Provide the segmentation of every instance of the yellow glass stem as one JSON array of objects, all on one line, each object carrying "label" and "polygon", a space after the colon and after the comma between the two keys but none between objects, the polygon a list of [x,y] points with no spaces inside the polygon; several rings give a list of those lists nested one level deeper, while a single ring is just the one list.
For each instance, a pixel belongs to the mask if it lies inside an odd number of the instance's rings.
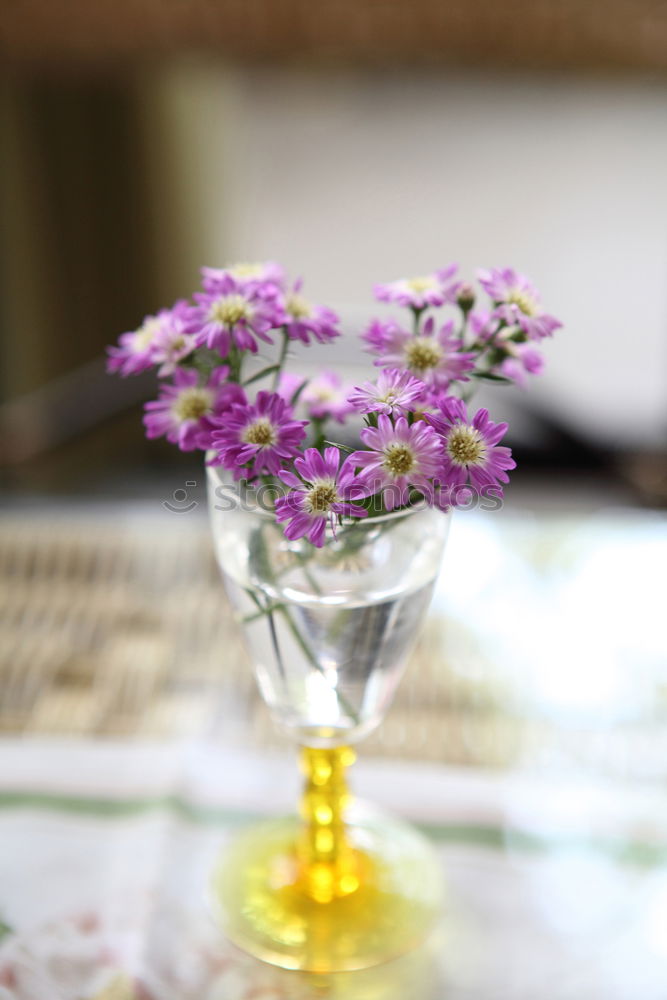
[{"label": "yellow glass stem", "polygon": [[301,766],[305,781],[301,805],[301,811],[304,827],[298,846],[299,880],[302,890],[317,903],[328,903],[335,899],[349,895],[359,888],[362,876],[363,857],[351,846],[346,832],[345,813],[350,801],[350,796],[346,780],[346,769],[357,758],[352,748],[344,747],[322,748],[303,747],[301,753]]},{"label": "yellow glass stem", "polygon": [[252,954],[284,968],[326,973],[358,969],[388,960],[416,947],[424,940],[439,912],[441,897],[439,862],[421,836],[407,825],[360,803],[349,809],[351,799],[346,782],[346,769],[356,756],[347,746],[331,749],[307,747],[301,750],[301,765],[305,780],[300,816],[268,820],[246,830],[225,851],[213,877],[213,900],[219,919],[230,938]]}]

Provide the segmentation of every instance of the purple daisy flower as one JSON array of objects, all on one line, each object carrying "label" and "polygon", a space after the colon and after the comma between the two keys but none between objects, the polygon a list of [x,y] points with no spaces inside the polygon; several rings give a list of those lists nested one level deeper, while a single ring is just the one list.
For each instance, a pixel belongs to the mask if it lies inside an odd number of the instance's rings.
[{"label": "purple daisy flower", "polygon": [[310,381],[301,396],[309,417],[317,419],[333,419],[340,423],[344,423],[345,419],[354,409],[348,398],[349,387],[345,386],[340,376],[333,371],[325,371]]},{"label": "purple daisy flower", "polygon": [[292,290],[285,295],[284,306],[286,317],[285,327],[290,340],[300,340],[305,344],[309,344],[311,336],[320,343],[327,343],[339,336],[340,332],[336,326],[339,322],[339,318],[336,313],[324,306],[311,304],[301,293],[302,282],[299,278],[294,284]]},{"label": "purple daisy flower", "polygon": [[212,446],[220,453],[210,464],[222,465],[233,471],[235,478],[253,478],[265,472],[275,475],[279,473],[286,461],[297,454],[300,444],[306,436],[306,422],[294,420],[291,408],[279,394],[260,390],[254,403],[235,403],[225,414],[212,436]]},{"label": "purple daisy flower", "polygon": [[379,319],[374,319],[362,333],[361,338],[367,346],[367,350],[371,353],[384,354],[393,349],[397,343],[410,336],[410,332],[406,330],[393,320],[384,321]]},{"label": "purple daisy flower", "polygon": [[550,335],[563,325],[560,321],[541,310],[539,293],[527,277],[510,268],[501,269],[479,270],[478,275],[480,283],[495,304],[494,314],[508,324],[518,326],[530,340],[539,340]]},{"label": "purple daisy flower", "polygon": [[239,385],[224,381],[230,370],[225,365],[213,371],[205,385],[199,385],[199,376],[196,370],[177,368],[172,383],[161,385],[159,399],[145,404],[145,414],[143,420],[148,438],[166,436],[169,441],[178,445],[181,450],[190,451],[198,448],[205,449],[210,446],[211,434],[215,427],[215,420],[233,404],[246,397]]},{"label": "purple daisy flower", "polygon": [[438,433],[444,446],[444,460],[441,467],[441,473],[444,483],[449,488],[470,485],[481,495],[487,495],[491,489],[498,495],[502,496],[501,484],[510,481],[506,471],[515,468],[510,448],[497,445],[506,432],[508,424],[491,422],[487,409],[479,409],[470,423],[468,419],[465,402],[455,397],[449,397],[439,402],[440,414],[426,414],[425,419]]},{"label": "purple daisy flower", "polygon": [[469,381],[467,374],[475,366],[475,354],[461,351],[461,340],[454,332],[453,321],[446,322],[436,335],[432,316],[424,325],[421,333],[414,335],[397,326],[390,331],[383,331],[383,345],[380,358],[375,361],[375,365],[384,368],[407,370],[427,385],[430,390],[440,393],[448,388],[452,381]]},{"label": "purple daisy flower", "polygon": [[272,284],[282,289],[285,281],[285,273],[283,268],[274,261],[265,262],[239,262],[223,269],[207,267],[202,267],[202,283],[205,291],[216,291],[221,280],[227,275],[236,281],[242,283],[267,283]]},{"label": "purple daisy flower", "polygon": [[107,369],[109,373],[119,373],[122,377],[138,374],[146,370],[154,364],[153,348],[158,335],[172,324],[172,310],[165,309],[160,311],[156,316],[150,315],[146,316],[141,326],[134,331],[123,333],[119,339],[119,346],[112,346],[107,348],[108,354]]},{"label": "purple daisy flower", "polygon": [[335,532],[336,521],[340,516],[367,517],[366,509],[352,502],[367,497],[367,491],[355,473],[353,464],[347,458],[341,466],[339,448],[327,447],[323,455],[315,448],[306,449],[304,455],[295,460],[294,466],[299,475],[292,471],[284,470],[280,472],[281,479],[292,488],[287,495],[278,499],[275,505],[277,522],[287,522],[284,529],[286,538],[294,540],[305,536],[315,546],[320,547],[324,544],[327,522]]},{"label": "purple daisy flower", "polygon": [[500,325],[500,318],[496,316],[488,310],[480,309],[475,309],[470,312],[468,319],[469,325],[477,341],[481,343],[487,343],[492,339],[498,330]]},{"label": "purple daisy flower", "polygon": [[427,402],[427,389],[422,381],[413,377],[410,372],[393,369],[383,370],[375,382],[367,381],[356,387],[348,399],[357,411],[362,413],[377,412],[389,415],[398,416],[420,408],[420,404]]},{"label": "purple daisy flower", "polygon": [[497,366],[497,373],[512,380],[521,387],[525,386],[527,379],[527,374],[540,375],[544,369],[544,358],[540,352],[527,343],[516,343],[509,341],[504,345],[510,355]]},{"label": "purple daisy flower", "polygon": [[485,310],[474,310],[469,317],[470,324],[479,345],[491,347],[497,360],[491,370],[493,374],[500,375],[523,387],[526,383],[528,374],[541,374],[544,368],[544,360],[542,354],[530,343],[525,343],[523,333],[515,326],[502,326],[500,317]]},{"label": "purple daisy flower", "polygon": [[374,285],[374,295],[381,302],[393,302],[420,311],[429,306],[440,306],[447,301],[453,301],[455,297],[455,286],[449,283],[458,268],[458,264],[452,264],[446,268],[438,270],[428,275],[407,279],[401,279],[393,282]]},{"label": "purple daisy flower", "polygon": [[223,358],[228,355],[232,344],[242,350],[257,351],[257,337],[267,343],[274,343],[267,331],[279,326],[285,321],[277,286],[269,282],[243,281],[234,278],[227,272],[221,271],[213,277],[209,274],[204,277],[205,292],[193,295],[197,304],[190,310],[189,331],[194,335],[197,345],[217,349]]},{"label": "purple daisy flower", "polygon": [[153,339],[151,350],[152,363],[160,365],[157,372],[158,376],[163,377],[172,374],[175,370],[179,362],[191,354],[196,345],[194,336],[187,332],[187,325],[190,308],[189,303],[183,300],[175,305],[170,314]]},{"label": "purple daisy flower", "polygon": [[442,443],[434,429],[421,420],[409,425],[405,417],[398,417],[394,423],[387,415],[379,414],[377,427],[366,427],[361,432],[361,440],[371,450],[360,450],[350,454],[349,461],[362,469],[361,480],[373,495],[381,490],[385,506],[389,511],[409,503],[411,486],[415,488],[429,501],[433,496],[433,489],[430,479],[440,471],[442,463]]}]

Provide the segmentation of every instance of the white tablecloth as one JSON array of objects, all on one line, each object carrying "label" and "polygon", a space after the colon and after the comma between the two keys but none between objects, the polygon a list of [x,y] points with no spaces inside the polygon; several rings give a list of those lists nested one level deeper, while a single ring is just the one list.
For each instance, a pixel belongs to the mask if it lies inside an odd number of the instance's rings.
[{"label": "white tablecloth", "polygon": [[206,900],[208,873],[228,837],[253,815],[293,811],[299,780],[294,759],[192,745],[161,746],[13,741],[0,742],[0,991],[1,1000],[301,1000],[327,998],[361,1000],[559,1000],[664,1000],[667,995],[667,799],[652,785],[628,787],[563,781],[553,784],[526,774],[501,775],[379,760],[360,761],[351,774],[354,791],[419,823],[438,846],[448,897],[441,926],[422,951],[374,970],[328,977],[282,972],[243,955],[223,939],[209,916]]}]

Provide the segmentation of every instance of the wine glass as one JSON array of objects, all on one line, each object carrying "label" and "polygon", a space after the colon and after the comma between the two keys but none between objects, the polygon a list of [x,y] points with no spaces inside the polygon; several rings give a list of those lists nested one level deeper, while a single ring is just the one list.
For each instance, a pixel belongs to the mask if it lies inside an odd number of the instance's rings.
[{"label": "wine glass", "polygon": [[406,952],[422,942],[439,914],[441,875],[430,845],[410,825],[351,798],[346,784],[346,768],[355,760],[354,746],[380,723],[392,699],[431,598],[448,532],[451,516],[423,505],[329,529],[326,544],[319,550],[306,540],[288,541],[272,513],[270,489],[242,490],[222,470],[208,468],[210,514],[215,548],[226,588],[247,642],[261,693],[276,724],[300,745],[304,785],[300,815],[261,822],[246,831],[225,851],[213,875],[213,899],[218,919],[230,938],[248,952],[284,968],[331,972],[367,967]]}]

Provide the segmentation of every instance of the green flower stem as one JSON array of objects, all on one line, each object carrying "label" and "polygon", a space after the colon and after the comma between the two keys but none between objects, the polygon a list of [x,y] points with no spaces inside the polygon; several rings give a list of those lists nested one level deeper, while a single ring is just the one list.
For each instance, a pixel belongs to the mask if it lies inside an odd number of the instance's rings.
[{"label": "green flower stem", "polygon": [[273,391],[276,390],[279,382],[281,371],[287,356],[289,344],[289,338],[287,328],[283,325],[282,332],[282,344],[274,375],[272,387]]},{"label": "green flower stem", "polygon": [[260,614],[266,617],[278,663],[279,671],[284,681],[287,676],[278,641],[277,632],[273,615],[273,609],[269,607],[264,608],[259,599],[252,590],[247,589],[247,592],[253,601],[260,610]]},{"label": "green flower stem", "polygon": [[227,359],[230,371],[229,376],[229,380],[232,382],[241,383],[241,374],[243,355],[236,345],[232,344]]},{"label": "green flower stem", "polygon": [[[310,663],[324,678],[329,683],[326,673],[299,631],[290,614],[286,604],[275,604],[264,607],[254,592],[246,587],[246,592],[258,608],[258,612],[243,618],[242,623],[247,624],[266,616],[281,676],[285,678],[286,672],[278,640],[274,617],[274,612],[280,612],[295,640]],[[340,705],[348,716],[355,724],[359,724],[359,715],[344,695],[333,687],[329,685],[334,692]]]},{"label": "green flower stem", "polygon": [[464,351],[472,349],[473,345],[467,347],[465,342],[467,333],[469,311],[462,310],[462,322],[459,335],[461,342],[461,350]]},{"label": "green flower stem", "polygon": [[413,313],[414,321],[413,329],[413,333],[415,336],[419,334],[420,326],[420,321],[422,313],[425,311],[425,307],[417,308],[413,306],[411,308]]},{"label": "green flower stem", "polygon": [[[341,707],[356,725],[359,721],[358,714],[345,697],[331,685],[325,671],[299,631],[290,614],[288,605],[282,602],[277,605],[263,605],[254,590],[245,587],[246,592],[261,613],[266,616],[281,675],[285,678],[286,672],[279,644],[275,625],[274,612],[281,615],[311,666],[321,674],[334,692]],[[254,535],[252,554],[264,579],[276,583],[276,575],[273,571],[261,532]],[[297,562],[307,562],[311,560],[307,557],[297,556]],[[315,584],[315,593],[320,593],[319,587]],[[310,572],[304,567],[305,573]],[[314,581],[309,581],[313,587]]]},{"label": "green flower stem", "polygon": [[[261,610],[244,616],[240,619],[242,625],[249,624],[260,619],[266,615],[271,614],[285,606],[279,602],[265,607],[267,608],[261,607]],[[248,589],[248,593],[251,594],[251,593]]]},{"label": "green flower stem", "polygon": [[315,578],[307,567],[308,559],[302,561],[302,568],[304,576],[311,588],[317,595],[321,595],[322,593],[321,589]]},{"label": "green flower stem", "polygon": [[325,439],[324,426],[326,421],[326,417],[311,417],[310,421],[313,432],[313,441],[312,446],[321,451],[325,444]]},{"label": "green flower stem", "polygon": [[358,714],[348,700],[341,692],[331,685],[325,671],[315,657],[308,645],[290,616],[288,608],[284,605],[279,609],[294,638],[304,654],[315,669],[320,673],[336,696],[340,705],[348,716],[357,726],[360,721]]}]

